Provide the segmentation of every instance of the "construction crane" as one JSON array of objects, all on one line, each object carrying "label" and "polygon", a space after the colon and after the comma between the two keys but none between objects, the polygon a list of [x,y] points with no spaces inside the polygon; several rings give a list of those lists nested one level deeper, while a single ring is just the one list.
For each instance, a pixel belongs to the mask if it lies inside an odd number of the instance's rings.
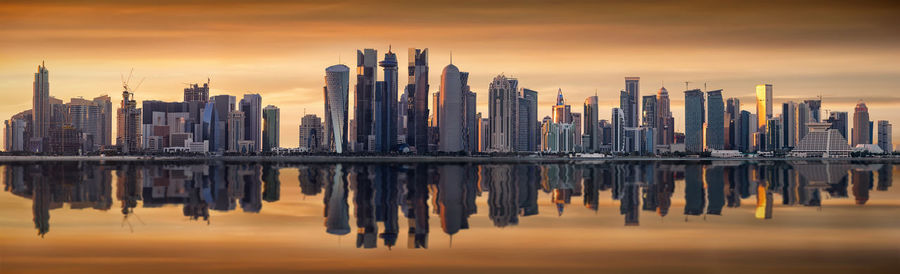
[{"label": "construction crane", "polygon": [[133,89],[129,87],[129,85],[131,78],[132,78],[134,69],[132,68],[129,73],[129,75],[127,79],[122,75],[120,73],[120,77],[122,81],[122,85],[125,91],[132,93],[136,92],[137,89],[139,89],[145,79],[146,78],[142,78],[139,82],[138,85],[134,88]]}]

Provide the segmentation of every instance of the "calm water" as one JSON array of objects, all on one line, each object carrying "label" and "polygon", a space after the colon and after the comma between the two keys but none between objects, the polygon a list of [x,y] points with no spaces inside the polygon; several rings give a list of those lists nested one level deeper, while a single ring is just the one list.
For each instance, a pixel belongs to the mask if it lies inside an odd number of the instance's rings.
[{"label": "calm water", "polygon": [[3,165],[0,268],[3,272],[118,271],[151,272],[162,270],[220,272],[317,270],[322,271],[496,271],[609,270],[619,272],[716,272],[797,271],[836,272],[859,271],[894,272],[900,264],[900,195],[892,183],[896,165],[807,162],[769,162],[757,163],[717,161],[693,164],[638,163],[580,164],[369,164],[289,165],[236,163],[192,164],[128,164],[77,162]]}]

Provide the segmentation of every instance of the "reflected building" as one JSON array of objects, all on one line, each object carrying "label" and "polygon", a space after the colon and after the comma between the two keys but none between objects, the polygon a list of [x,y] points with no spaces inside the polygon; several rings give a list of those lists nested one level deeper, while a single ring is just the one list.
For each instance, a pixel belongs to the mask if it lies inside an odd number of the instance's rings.
[{"label": "reflected building", "polygon": [[329,178],[329,182],[325,190],[324,201],[325,207],[324,212],[326,232],[333,235],[345,235],[350,233],[349,218],[349,210],[347,202],[348,195],[347,186],[347,181],[344,176],[343,169],[341,164],[337,164],[334,168],[333,177]]}]

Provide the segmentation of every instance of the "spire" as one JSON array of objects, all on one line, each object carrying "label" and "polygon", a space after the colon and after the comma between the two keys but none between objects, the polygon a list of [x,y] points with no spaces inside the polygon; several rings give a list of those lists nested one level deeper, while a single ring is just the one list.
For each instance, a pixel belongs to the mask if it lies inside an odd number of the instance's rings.
[{"label": "spire", "polygon": [[450,63],[452,66],[452,49],[450,52]]},{"label": "spire", "polygon": [[392,48],[390,44],[389,45],[389,52],[387,53],[392,53],[391,50]]},{"label": "spire", "polygon": [[560,87],[558,90],[557,103],[557,105],[565,105],[565,103],[564,98]]}]

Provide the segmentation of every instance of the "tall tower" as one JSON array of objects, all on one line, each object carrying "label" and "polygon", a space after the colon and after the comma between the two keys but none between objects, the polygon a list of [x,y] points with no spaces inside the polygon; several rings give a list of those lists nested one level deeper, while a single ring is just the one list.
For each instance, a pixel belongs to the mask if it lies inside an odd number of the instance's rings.
[{"label": "tall tower", "polygon": [[589,96],[584,103],[584,135],[587,140],[583,144],[584,152],[594,152],[599,149],[600,141],[598,109],[598,96]]},{"label": "tall tower", "polygon": [[383,91],[381,103],[376,105],[375,115],[381,118],[378,126],[382,130],[376,138],[376,143],[380,144],[383,152],[389,151],[393,146],[397,144],[398,126],[398,65],[396,56],[389,47],[389,51],[384,56],[384,60],[378,63],[384,69],[383,78]]},{"label": "tall tower", "polygon": [[620,107],[625,113],[626,127],[636,127],[640,125],[640,112],[638,104],[640,99],[639,86],[640,77],[625,77],[625,98],[620,98]]},{"label": "tall tower", "polygon": [[465,129],[465,114],[464,112],[465,100],[462,90],[460,74],[459,70],[456,66],[449,64],[443,69],[441,78],[439,106],[437,106],[438,119],[439,137],[439,150],[445,152],[456,152],[464,150],[464,138],[463,133]]},{"label": "tall tower", "polygon": [[756,86],[757,111],[758,125],[760,129],[760,132],[765,132],[766,124],[768,120],[772,118],[773,112],[773,88],[771,84],[762,84]]},{"label": "tall tower", "polygon": [[512,152],[516,143],[518,116],[518,96],[517,91],[518,85],[518,81],[512,78],[508,78],[504,75],[499,75],[494,78],[489,87],[489,108],[490,144],[491,150],[501,152]]},{"label": "tall tower", "polygon": [[871,144],[871,122],[869,118],[868,108],[864,102],[860,101],[856,106],[854,112],[852,134],[852,139],[851,146],[855,147],[856,145],[861,144]]},{"label": "tall tower", "polygon": [[[262,151],[266,152],[270,152],[271,150],[280,146],[280,110],[277,106],[269,105],[262,110],[263,123],[262,136]],[[304,146],[301,142],[300,147]]]},{"label": "tall tower", "polygon": [[699,89],[685,90],[685,150],[689,152],[702,152],[704,148],[703,145],[703,136],[704,130],[703,126],[705,122],[703,92]]},{"label": "tall tower", "polygon": [[707,91],[708,107],[707,115],[708,119],[706,133],[706,137],[707,147],[710,149],[721,150],[725,149],[725,139],[724,137],[725,131],[724,127],[725,123],[724,117],[725,113],[724,104],[722,94],[722,90]]},{"label": "tall tower", "polygon": [[325,111],[327,132],[331,134],[326,138],[330,139],[331,151],[338,153],[342,153],[346,150],[347,146],[348,111],[349,95],[349,67],[339,64],[326,68],[325,80],[326,84],[325,89]]},{"label": "tall tower", "polygon": [[428,126],[427,122],[429,114],[428,107],[428,95],[429,91],[428,76],[428,49],[421,49],[409,48],[408,55],[409,59],[408,66],[409,75],[408,82],[406,89],[408,103],[407,116],[407,144],[418,153],[424,153],[428,151]]},{"label": "tall tower", "polygon": [[260,135],[262,130],[261,119],[261,113],[262,109],[261,98],[260,94],[245,94],[239,103],[239,110],[244,113],[244,117],[245,121],[243,122],[244,132],[243,140],[252,141],[254,145],[253,149],[256,151],[260,151],[261,147],[261,142]]},{"label": "tall tower", "polygon": [[49,89],[49,80],[48,71],[43,62],[42,62],[34,76],[33,89],[33,102],[32,115],[33,121],[32,138],[40,138],[49,137],[48,133],[51,113]]},{"label": "tall tower", "polygon": [[354,121],[356,121],[356,140],[353,141],[365,151],[370,150],[368,143],[369,136],[372,135],[372,131],[374,123],[374,117],[373,104],[375,93],[375,87],[377,76],[377,72],[376,68],[377,62],[377,51],[373,49],[365,49],[362,51],[357,50],[357,79],[355,92],[354,117]]},{"label": "tall tower", "polygon": [[656,113],[658,118],[657,126],[659,127],[658,132],[657,139],[660,144],[671,144],[674,140],[674,120],[670,108],[670,101],[668,92],[665,87],[661,87],[657,95],[657,111]]}]

